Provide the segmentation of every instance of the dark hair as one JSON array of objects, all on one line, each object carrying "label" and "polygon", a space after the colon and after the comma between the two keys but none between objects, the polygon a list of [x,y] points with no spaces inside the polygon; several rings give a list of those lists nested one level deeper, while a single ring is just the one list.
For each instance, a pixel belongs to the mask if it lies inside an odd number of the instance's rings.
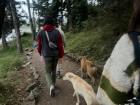
[{"label": "dark hair", "polygon": [[54,24],[54,18],[51,16],[46,16],[44,22],[44,24]]},{"label": "dark hair", "polygon": [[58,27],[59,25],[58,21],[57,23],[56,21],[55,26]]}]

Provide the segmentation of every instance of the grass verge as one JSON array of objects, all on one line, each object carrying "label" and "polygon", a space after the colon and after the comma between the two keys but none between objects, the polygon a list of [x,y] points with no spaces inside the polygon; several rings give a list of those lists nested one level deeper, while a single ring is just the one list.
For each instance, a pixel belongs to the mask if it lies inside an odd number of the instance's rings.
[{"label": "grass verge", "polygon": [[[17,98],[15,93],[13,84],[19,83],[15,81],[12,81],[15,83],[11,83],[11,81],[7,81],[9,80],[5,78],[8,78],[8,74],[13,71],[18,69],[15,68],[18,68],[23,64],[24,58],[23,54],[18,54],[16,48],[16,41],[13,41],[9,43],[9,47],[4,49],[0,48],[0,56],[1,54],[0,59],[0,105],[20,105],[17,100],[19,98]],[[22,37],[22,42],[23,48],[30,47],[32,46],[32,43],[31,34],[27,33],[23,33],[25,34]]]},{"label": "grass verge", "polygon": [[120,36],[117,36],[113,35],[113,32],[110,25],[105,25],[105,26],[88,31],[86,31],[78,33],[66,33],[66,41],[67,39],[66,46],[66,51],[72,53],[76,54],[74,55],[82,56],[86,56],[90,58],[91,60],[95,59],[99,64],[104,64],[107,59],[109,56],[112,50],[112,49],[114,46],[119,37]]}]

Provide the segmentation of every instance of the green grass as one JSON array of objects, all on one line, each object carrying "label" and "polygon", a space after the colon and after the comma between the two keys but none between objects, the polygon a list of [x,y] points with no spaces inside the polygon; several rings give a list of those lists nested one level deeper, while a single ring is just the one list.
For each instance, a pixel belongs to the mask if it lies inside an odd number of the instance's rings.
[{"label": "green grass", "polygon": [[23,59],[22,55],[16,53],[16,48],[14,47],[9,47],[9,48],[2,50],[0,50],[0,56],[1,54],[0,59],[0,78],[3,78],[7,76],[7,72],[12,71],[16,68],[18,68],[22,63]]},{"label": "green grass", "polygon": [[[16,48],[15,41],[9,43],[10,46],[8,48],[4,49],[1,48],[0,51],[0,56],[1,54],[0,59],[0,78],[5,78],[7,76],[7,72],[15,70],[15,68],[19,68],[23,62],[23,56],[22,54],[18,54]],[[31,47],[32,44],[31,35],[27,33],[26,32],[24,36],[22,36],[22,38],[23,48],[27,47]]]},{"label": "green grass", "polygon": [[30,47],[32,47],[32,37],[30,33],[24,33],[24,35],[22,37],[23,48]]},{"label": "green grass", "polygon": [[14,87],[9,84],[1,83],[0,84],[0,105],[20,105],[18,101],[16,100],[18,99],[16,95],[17,94],[13,94],[14,92]]},{"label": "green grass", "polygon": [[[7,48],[3,49],[1,45],[0,48],[0,105],[20,105],[17,102],[17,98],[14,92],[14,88],[13,84],[19,83],[15,81],[12,81],[15,83],[12,83],[5,78],[8,78],[8,74],[12,71],[17,70],[14,68],[19,68],[23,63],[24,59],[24,55],[22,54],[18,54],[16,48],[16,42],[15,40],[13,41],[8,44],[10,46]],[[23,48],[30,47],[32,46],[32,41],[31,34],[27,33],[25,33],[22,37],[22,42]],[[19,81],[18,79],[17,81]]]},{"label": "green grass", "polygon": [[102,63],[102,64],[106,61],[112,50],[112,49],[114,46],[119,37],[120,36],[117,36],[113,35],[113,31],[112,30],[114,29],[111,29],[110,25],[105,25],[105,26],[98,28],[96,28],[92,30],[78,33],[66,33],[66,42],[67,40],[66,45],[67,45],[66,47],[66,51],[73,53],[76,55],[82,56],[86,56],[92,59],[95,59],[98,63]]}]

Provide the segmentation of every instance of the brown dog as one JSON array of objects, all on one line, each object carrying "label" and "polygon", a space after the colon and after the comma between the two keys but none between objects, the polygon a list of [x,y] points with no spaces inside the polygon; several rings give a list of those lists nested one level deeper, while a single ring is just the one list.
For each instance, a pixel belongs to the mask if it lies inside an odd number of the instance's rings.
[{"label": "brown dog", "polygon": [[82,78],[89,76],[91,79],[94,84],[95,82],[95,78],[97,74],[97,68],[95,66],[94,62],[87,60],[85,56],[83,56],[81,60],[81,77],[84,77]]}]

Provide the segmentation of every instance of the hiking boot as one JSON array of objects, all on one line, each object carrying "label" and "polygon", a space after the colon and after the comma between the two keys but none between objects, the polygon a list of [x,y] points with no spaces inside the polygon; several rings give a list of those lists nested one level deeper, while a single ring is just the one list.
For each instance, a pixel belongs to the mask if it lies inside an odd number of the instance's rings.
[{"label": "hiking boot", "polygon": [[59,75],[58,74],[57,79],[61,79],[62,77],[63,76]]},{"label": "hiking boot", "polygon": [[62,77],[60,71],[57,71],[57,76],[56,74],[57,78],[57,79],[61,79]]},{"label": "hiking boot", "polygon": [[55,96],[55,89],[54,85],[51,85],[50,88],[50,96],[53,97]]}]

